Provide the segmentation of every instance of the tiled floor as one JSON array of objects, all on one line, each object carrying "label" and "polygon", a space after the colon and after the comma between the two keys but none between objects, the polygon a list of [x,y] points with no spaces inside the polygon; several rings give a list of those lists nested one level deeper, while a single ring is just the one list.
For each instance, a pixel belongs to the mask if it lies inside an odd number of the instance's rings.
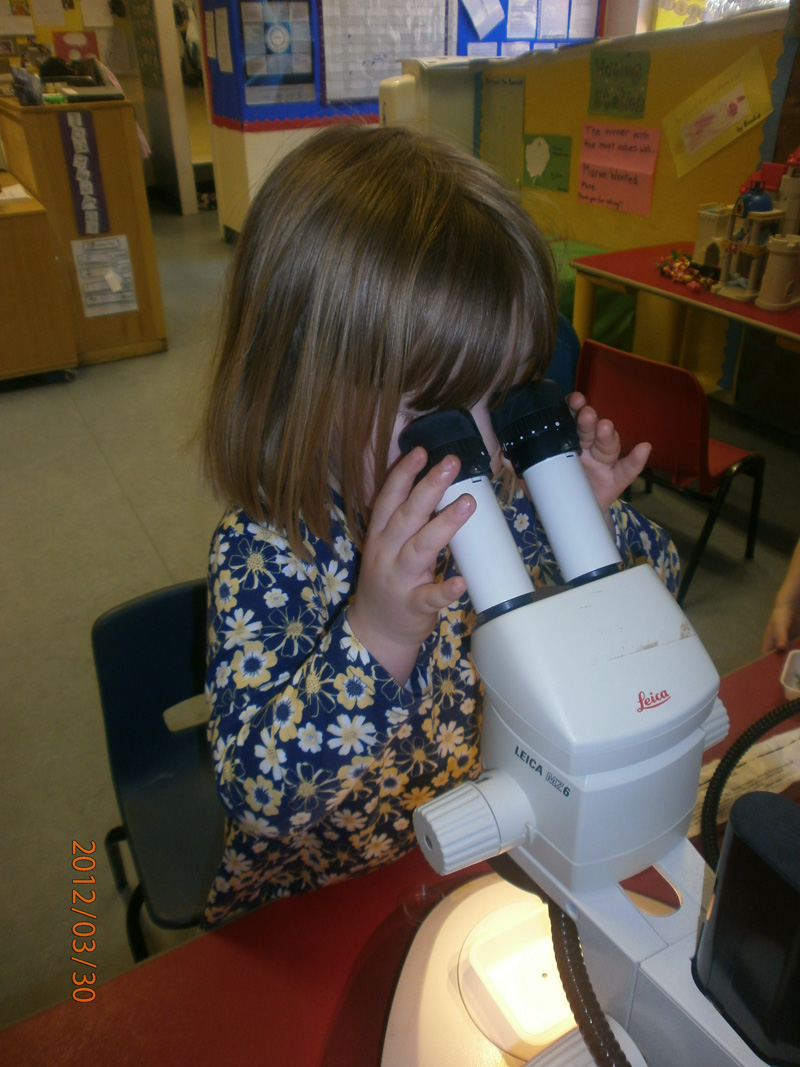
[{"label": "tiled floor", "polygon": [[200,484],[191,444],[209,351],[214,339],[214,315],[231,249],[220,239],[215,212],[192,216],[156,215],[153,219],[170,348],[162,354],[83,368],[74,382],[6,384],[0,391],[0,583],[4,591],[0,649],[3,834],[0,847],[2,866],[3,945],[10,962],[0,976],[0,1026],[71,995],[71,842],[97,842],[98,923],[95,959],[101,981],[131,966],[121,908],[102,851],[102,837],[118,816],[109,775],[89,643],[90,623],[104,610],[144,591],[205,574],[209,536],[221,510]]},{"label": "tiled floor", "polygon": [[[71,995],[71,844],[97,842],[97,979],[104,980],[132,966],[125,938],[123,911],[101,851],[102,836],[117,820],[89,647],[90,624],[101,611],[136,594],[204,573],[208,539],[220,509],[200,484],[191,445],[208,353],[214,341],[214,315],[231,249],[220,240],[215,214],[186,217],[156,214],[153,220],[170,343],[168,353],[82,369],[74,382],[8,384],[0,388],[0,579],[4,593],[0,649],[3,834],[0,891],[4,956],[0,989],[0,1027]],[[756,657],[769,606],[800,528],[798,446],[763,436],[723,408],[714,417],[716,433],[738,443],[757,444],[767,452],[767,482],[760,539],[754,562],[743,562],[744,534],[749,485],[736,486],[684,607],[722,673]],[[703,522],[703,509],[659,490],[635,501],[670,528],[684,553]],[[153,943],[165,949],[180,937],[158,933]]]}]

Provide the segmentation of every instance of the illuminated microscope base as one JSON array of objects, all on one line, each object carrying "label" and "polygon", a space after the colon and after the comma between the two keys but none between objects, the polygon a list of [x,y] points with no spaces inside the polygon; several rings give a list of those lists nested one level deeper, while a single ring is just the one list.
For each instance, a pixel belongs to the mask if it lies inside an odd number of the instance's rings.
[{"label": "illuminated microscope base", "polygon": [[[541,1067],[567,1063],[572,1067],[591,1067],[593,1062],[576,1030],[571,1028],[546,963],[546,976],[531,977],[528,1000],[515,998],[501,1010],[492,1001],[504,935],[505,917],[518,908],[524,913],[526,927],[539,936],[536,896],[510,885],[492,873],[462,886],[445,898],[425,919],[408,953],[392,1004],[380,1067],[438,1067],[452,1063],[468,1063],[476,1067]],[[694,985],[690,971],[705,876],[711,874],[689,841],[659,865],[667,879],[680,888],[682,906],[674,915],[654,916],[641,912],[618,886],[583,896],[576,904],[583,949],[595,991],[607,1016],[625,1029],[614,1028],[632,1067],[673,1067],[677,1064],[701,1064],[705,1067],[761,1067],[762,1062],[740,1039]],[[514,944],[506,967],[521,986],[519,967],[544,958],[546,950]],[[535,1014],[546,999],[552,1011],[545,1018]],[[498,920],[490,935],[488,923],[494,916]],[[540,1044],[543,1038],[554,1042],[542,1050]]]},{"label": "illuminated microscope base", "polygon": [[[393,998],[380,1067],[443,1067],[450,1064],[469,1064],[475,1067],[521,1067],[545,1046],[576,1028],[564,996],[553,958],[546,907],[539,897],[508,884],[496,874],[488,874],[455,889],[426,917],[410,948]],[[527,944],[517,942],[511,955],[504,952],[504,942],[511,927],[525,930]]]}]

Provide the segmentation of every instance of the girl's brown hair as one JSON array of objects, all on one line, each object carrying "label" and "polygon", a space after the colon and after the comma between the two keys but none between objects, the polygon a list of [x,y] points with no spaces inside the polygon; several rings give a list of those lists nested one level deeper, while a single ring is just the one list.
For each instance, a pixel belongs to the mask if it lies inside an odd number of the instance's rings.
[{"label": "girl's brown hair", "polygon": [[360,539],[369,511],[369,484],[382,485],[393,426],[401,403],[419,413],[455,407],[470,408],[490,392],[498,399],[516,381],[541,374],[550,359],[556,331],[555,277],[549,247],[529,216],[490,168],[454,147],[405,129],[340,126],[316,134],[287,156],[271,171],[253,202],[236,245],[222,330],[204,422],[204,465],[218,494],[253,517],[284,528],[295,550],[302,552],[299,517],[317,537],[329,538],[332,479],[338,483],[353,533]]}]

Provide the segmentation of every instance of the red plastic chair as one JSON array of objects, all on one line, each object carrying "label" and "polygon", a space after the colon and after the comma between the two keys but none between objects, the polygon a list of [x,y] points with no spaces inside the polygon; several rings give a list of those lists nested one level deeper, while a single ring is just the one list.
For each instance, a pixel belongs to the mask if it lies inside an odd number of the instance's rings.
[{"label": "red plastic chair", "polygon": [[700,383],[692,373],[682,368],[636,356],[589,339],[583,343],[576,376],[576,389],[585,395],[601,416],[612,419],[620,435],[624,453],[640,441],[650,441],[652,449],[648,466],[643,473],[647,490],[655,483],[711,503],[710,511],[684,571],[677,599],[682,604],[735,475],[743,473],[753,477],[753,485],[745,556],[751,560],[754,554],[766,458],[761,453],[747,451],[709,436],[709,402]]}]

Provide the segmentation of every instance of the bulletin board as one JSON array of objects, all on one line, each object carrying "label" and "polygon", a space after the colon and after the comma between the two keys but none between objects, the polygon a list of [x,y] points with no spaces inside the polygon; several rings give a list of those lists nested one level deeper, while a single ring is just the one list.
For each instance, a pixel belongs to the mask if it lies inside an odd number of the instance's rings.
[{"label": "bulletin board", "polygon": [[377,101],[329,102],[326,95],[324,66],[322,61],[320,8],[318,0],[301,0],[297,2],[263,3],[258,0],[203,0],[201,21],[205,65],[212,106],[212,120],[216,125],[251,130],[288,128],[365,115],[377,120]]},{"label": "bulletin board", "polygon": [[533,51],[553,50],[560,45],[579,43],[595,39],[597,33],[599,0],[457,0],[457,54],[490,57],[510,57]]},{"label": "bulletin board", "polygon": [[[698,205],[712,202],[733,203],[741,185],[759,167],[764,121],[771,112],[770,92],[783,46],[784,13],[762,13],[733,20],[606,40],[513,62],[501,74],[484,73],[482,127],[487,130],[505,119],[493,111],[497,95],[485,92],[494,79],[523,78],[524,104],[516,173],[527,209],[555,236],[612,250],[695,238]],[[675,152],[675,145],[691,126],[700,146],[688,157]],[[624,174],[622,194],[610,196],[608,171],[614,168]],[[720,122],[723,131],[702,124]]]},{"label": "bulletin board", "polygon": [[4,3],[0,0],[0,66],[32,65],[52,54],[70,62],[92,55],[96,56],[119,78],[137,75],[137,59],[130,20],[127,16],[127,7],[117,3],[109,4],[108,0],[21,0]]},{"label": "bulletin board", "polygon": [[400,60],[413,56],[445,55],[454,37],[447,29],[448,0],[374,0],[368,5],[351,0],[220,0],[205,0],[202,13],[203,41],[215,123],[250,130],[326,124],[361,116],[376,122],[379,81],[400,74]]},{"label": "bulletin board", "polygon": [[590,40],[596,36],[599,0],[372,0],[368,5],[356,0],[203,0],[202,26],[206,66],[216,124],[255,130],[330,123],[361,114],[376,122],[379,81],[399,74],[402,59],[455,55],[515,55],[533,48],[553,49],[559,44]]}]

